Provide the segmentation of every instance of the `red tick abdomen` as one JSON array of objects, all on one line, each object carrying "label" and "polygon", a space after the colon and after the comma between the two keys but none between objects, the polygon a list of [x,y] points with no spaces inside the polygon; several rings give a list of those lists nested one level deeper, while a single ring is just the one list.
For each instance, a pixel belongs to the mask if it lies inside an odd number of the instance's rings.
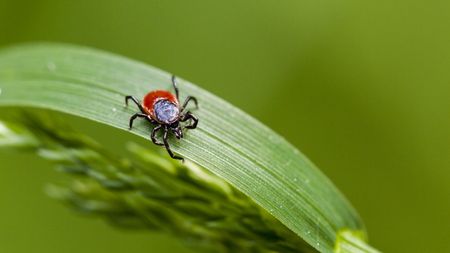
[{"label": "red tick abdomen", "polygon": [[175,95],[168,91],[162,90],[156,90],[150,92],[144,96],[142,103],[142,105],[147,112],[154,120],[155,118],[154,107],[155,103],[159,101],[160,100],[167,100],[173,103],[178,106],[178,101]]}]

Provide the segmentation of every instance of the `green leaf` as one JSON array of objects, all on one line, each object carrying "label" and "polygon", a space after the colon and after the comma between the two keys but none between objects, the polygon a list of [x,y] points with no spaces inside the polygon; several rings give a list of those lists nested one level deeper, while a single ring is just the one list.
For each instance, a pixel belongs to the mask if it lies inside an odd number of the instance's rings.
[{"label": "green leaf", "polygon": [[[362,222],[350,204],[328,179],[300,152],[283,138],[250,116],[216,96],[178,77],[179,86],[182,99],[191,94],[198,99],[200,108],[194,112],[200,120],[197,129],[189,131],[181,142],[171,138],[170,142],[175,152],[217,175],[249,197],[309,244],[320,252],[333,252],[340,231],[354,231],[361,244],[365,239],[365,231]],[[24,106],[55,110],[85,118],[128,131],[128,119],[138,109],[133,106],[124,108],[124,96],[131,95],[141,98],[150,90],[171,88],[170,74],[144,64],[111,54],[88,48],[55,44],[40,44],[13,47],[0,52],[0,106]],[[131,132],[149,140],[149,127],[142,124],[136,126]]]}]

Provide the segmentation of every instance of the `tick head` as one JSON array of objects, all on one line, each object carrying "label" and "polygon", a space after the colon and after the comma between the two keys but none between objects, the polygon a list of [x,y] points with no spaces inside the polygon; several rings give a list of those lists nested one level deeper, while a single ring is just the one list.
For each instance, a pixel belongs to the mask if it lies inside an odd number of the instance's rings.
[{"label": "tick head", "polygon": [[179,122],[176,122],[176,126],[172,127],[171,126],[172,131],[177,139],[179,139],[183,138],[183,133],[182,129],[178,123]]}]

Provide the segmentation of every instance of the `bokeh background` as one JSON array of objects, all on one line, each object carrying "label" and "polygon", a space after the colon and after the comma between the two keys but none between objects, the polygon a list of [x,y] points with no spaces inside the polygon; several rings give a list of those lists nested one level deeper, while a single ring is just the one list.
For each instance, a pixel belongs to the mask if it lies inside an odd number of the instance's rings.
[{"label": "bokeh background", "polygon": [[[393,0],[361,1],[352,0],[226,1],[142,0],[138,1],[92,0],[65,1],[53,0],[17,1],[0,0],[0,46],[31,41],[50,41],[74,43],[99,48],[140,60],[181,76],[224,98],[260,120],[284,136],[317,164],[343,192],[358,210],[366,224],[372,245],[385,252],[450,252],[450,119],[450,1]],[[177,240],[157,233],[121,231],[110,227],[100,220],[81,217],[45,195],[43,189],[46,183],[60,180],[61,176],[53,170],[48,162],[26,154],[0,153],[0,252],[10,253],[27,252],[188,252]],[[124,141],[134,136],[114,130],[95,132],[97,124],[71,118],[71,122],[84,130],[108,141]]]}]

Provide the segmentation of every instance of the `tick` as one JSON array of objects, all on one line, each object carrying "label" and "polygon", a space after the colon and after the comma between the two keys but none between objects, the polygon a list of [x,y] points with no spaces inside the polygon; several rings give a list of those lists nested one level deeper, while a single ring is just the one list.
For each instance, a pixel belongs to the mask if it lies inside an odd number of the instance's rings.
[{"label": "tick", "polygon": [[[188,96],[180,107],[179,98],[179,92],[176,81],[176,77],[172,75],[172,84],[175,91],[175,95],[168,91],[162,90],[158,90],[152,91],[146,94],[141,103],[134,96],[125,96],[125,103],[128,107],[128,101],[131,100],[137,105],[141,112],[131,116],[129,122],[129,129],[131,130],[135,119],[139,117],[145,119],[155,126],[152,131],[150,136],[153,143],[160,146],[165,146],[168,153],[173,159],[184,160],[183,158],[175,155],[171,150],[168,141],[169,133],[173,133],[177,139],[183,138],[183,129],[179,123],[189,121],[187,125],[183,127],[187,129],[196,129],[199,119],[188,110],[185,109],[190,101],[195,102],[195,107],[198,108],[198,103],[196,98],[192,96]],[[163,130],[163,134],[162,143],[156,136],[159,130]]]}]

